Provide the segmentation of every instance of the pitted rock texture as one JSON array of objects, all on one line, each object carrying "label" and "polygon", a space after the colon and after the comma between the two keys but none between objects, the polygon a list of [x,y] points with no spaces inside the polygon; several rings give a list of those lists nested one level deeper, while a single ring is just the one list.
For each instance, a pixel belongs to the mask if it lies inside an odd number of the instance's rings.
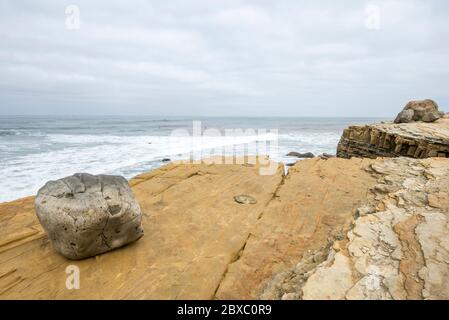
[{"label": "pitted rock texture", "polygon": [[[366,169],[377,178],[378,184],[371,189],[372,199],[359,208],[353,228],[347,233],[345,238],[336,241],[327,248],[310,253],[308,257],[301,259],[295,267],[273,278],[269,288],[291,288],[277,293],[278,297],[294,297],[303,299],[449,299],[449,282],[445,280],[449,275],[449,182],[447,178],[449,174],[449,161],[444,159],[433,159],[419,160],[404,158],[397,158],[375,162]],[[317,254],[323,259],[313,259]]]},{"label": "pitted rock texture", "polygon": [[144,233],[141,224],[141,210],[128,184],[127,180],[119,176],[98,175],[98,176],[82,173],[54,181],[49,182],[39,190],[35,202],[36,212],[40,222],[46,231],[55,250],[69,259],[81,259],[93,256],[121,247],[142,237]]},{"label": "pitted rock texture", "polygon": [[441,119],[433,123],[427,123],[419,122],[395,124],[393,123],[381,123],[369,125],[359,125],[351,126],[344,130],[337,149],[337,156],[342,158],[359,157],[373,158],[382,157],[408,157],[415,158],[444,157],[449,157],[449,119]]}]

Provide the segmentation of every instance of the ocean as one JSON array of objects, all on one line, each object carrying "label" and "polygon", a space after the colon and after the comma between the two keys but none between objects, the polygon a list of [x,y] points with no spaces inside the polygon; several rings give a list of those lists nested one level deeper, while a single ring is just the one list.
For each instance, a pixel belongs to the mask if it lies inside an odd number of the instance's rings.
[{"label": "ocean", "polygon": [[334,154],[342,132],[348,125],[372,123],[384,119],[364,118],[259,118],[146,117],[116,116],[103,117],[54,116],[0,116],[0,203],[35,194],[46,181],[61,178],[79,172],[86,172],[94,174],[115,174],[122,175],[129,179],[136,175],[159,167],[166,164],[167,159],[173,160],[205,157],[218,154],[234,155],[253,154],[269,154],[271,158],[286,164],[296,162],[296,158],[285,156],[290,151]]}]

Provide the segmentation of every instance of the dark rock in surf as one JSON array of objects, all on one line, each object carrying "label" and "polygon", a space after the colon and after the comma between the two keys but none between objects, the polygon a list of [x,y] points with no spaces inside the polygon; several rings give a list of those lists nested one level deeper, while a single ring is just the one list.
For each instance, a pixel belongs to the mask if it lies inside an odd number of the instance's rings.
[{"label": "dark rock in surf", "polygon": [[301,158],[313,158],[315,157],[313,153],[309,152],[305,153],[291,152],[287,154],[287,156]]}]

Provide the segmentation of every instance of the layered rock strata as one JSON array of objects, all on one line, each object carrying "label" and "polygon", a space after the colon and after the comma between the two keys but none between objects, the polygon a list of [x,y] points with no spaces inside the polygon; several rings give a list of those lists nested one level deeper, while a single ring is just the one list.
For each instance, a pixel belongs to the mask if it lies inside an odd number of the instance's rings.
[{"label": "layered rock strata", "polygon": [[351,126],[344,130],[337,149],[337,156],[342,158],[359,157],[375,158],[380,157],[398,157],[402,156],[416,158],[441,157],[449,158],[449,119],[440,119],[433,123],[425,123],[419,122],[395,124],[393,123],[381,123],[369,125],[359,125]]}]

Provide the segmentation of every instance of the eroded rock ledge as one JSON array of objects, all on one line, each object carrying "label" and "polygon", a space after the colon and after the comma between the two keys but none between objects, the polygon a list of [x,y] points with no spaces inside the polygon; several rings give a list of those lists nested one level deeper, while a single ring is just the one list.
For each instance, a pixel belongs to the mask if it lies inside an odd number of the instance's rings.
[{"label": "eroded rock ledge", "polygon": [[449,161],[434,159],[419,160],[404,158],[397,158],[374,162],[365,169],[377,178],[377,183],[370,191],[371,195],[366,203],[357,210],[357,217],[353,226],[342,239],[335,241],[327,247],[309,253],[292,268],[274,277],[268,284],[262,297],[273,295],[287,299],[449,299],[449,284],[446,280],[449,275],[449,204],[448,187]]},{"label": "eroded rock ledge", "polygon": [[417,122],[396,124],[392,123],[383,123],[368,125],[355,125],[345,129],[337,148],[337,156],[342,158],[359,157],[377,158],[378,157],[397,157],[402,156],[416,158],[441,157],[449,158],[449,119],[444,118],[432,123]]}]

